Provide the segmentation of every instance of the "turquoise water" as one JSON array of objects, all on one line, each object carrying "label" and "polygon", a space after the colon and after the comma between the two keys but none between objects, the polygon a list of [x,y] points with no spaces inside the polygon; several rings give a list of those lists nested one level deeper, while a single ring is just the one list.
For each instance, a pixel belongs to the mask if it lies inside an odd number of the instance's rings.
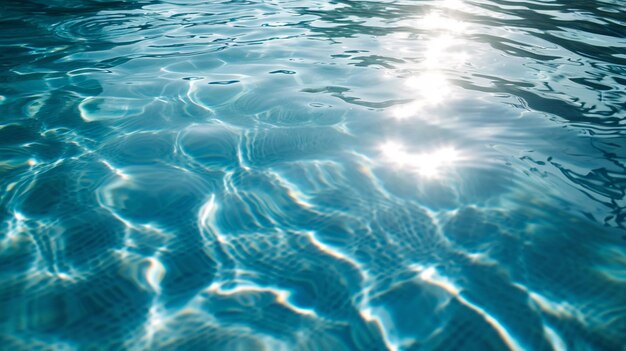
[{"label": "turquoise water", "polygon": [[442,0],[300,1],[278,0],[220,1],[164,0],[111,1],[7,0],[0,13],[0,350],[623,350],[626,343],[626,4],[619,0]]}]

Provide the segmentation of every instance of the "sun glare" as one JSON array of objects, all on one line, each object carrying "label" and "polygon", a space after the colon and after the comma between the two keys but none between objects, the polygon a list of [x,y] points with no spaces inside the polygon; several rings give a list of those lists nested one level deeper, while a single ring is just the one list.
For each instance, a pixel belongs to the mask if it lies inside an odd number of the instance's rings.
[{"label": "sun glare", "polygon": [[422,176],[430,178],[436,178],[441,176],[443,171],[452,167],[460,158],[458,151],[453,147],[443,147],[424,153],[414,153],[408,152],[402,144],[395,142],[387,142],[380,146],[383,161],[390,163],[396,167],[413,171]]},{"label": "sun glare", "polygon": [[431,30],[442,30],[460,33],[463,33],[467,28],[467,23],[447,17],[443,16],[438,12],[432,12],[420,20],[420,25],[426,29]]}]

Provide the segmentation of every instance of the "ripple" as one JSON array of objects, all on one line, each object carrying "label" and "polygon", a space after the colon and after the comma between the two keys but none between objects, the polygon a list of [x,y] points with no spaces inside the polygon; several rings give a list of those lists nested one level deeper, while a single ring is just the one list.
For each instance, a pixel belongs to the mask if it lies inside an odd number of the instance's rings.
[{"label": "ripple", "polygon": [[299,159],[314,158],[319,158],[325,155],[329,156],[341,147],[341,143],[346,141],[347,137],[335,129],[327,127],[308,127],[304,128],[274,128],[258,131],[250,136],[246,143],[246,151],[245,156],[249,164],[262,165]]},{"label": "ripple", "polygon": [[380,0],[331,3],[320,1],[51,1],[34,0],[4,3],[0,41],[0,232],[0,349],[210,350],[476,350],[621,349],[626,342],[625,251],[624,93],[626,66],[622,2],[606,0],[572,1],[441,0],[425,2]]},{"label": "ripple", "polygon": [[113,97],[89,97],[82,101],[79,106],[80,114],[82,119],[87,122],[94,122],[111,120],[131,117],[141,115],[145,110],[145,104],[142,104],[140,99]]},{"label": "ripple", "polygon": [[292,75],[297,73],[295,71],[285,70],[278,70],[270,72],[270,74],[283,74]]},{"label": "ripple", "polygon": [[113,160],[117,163],[130,164],[152,164],[162,162],[167,162],[173,158],[174,149],[173,144],[175,137],[173,133],[149,133],[135,133],[123,136],[117,139],[112,140],[107,144],[102,147],[102,151],[109,160]]},{"label": "ripple", "polygon": [[181,150],[195,161],[206,167],[218,166],[219,167],[232,167],[237,165],[241,162],[240,157],[240,139],[238,130],[234,128],[222,125],[199,125],[188,127],[179,137],[179,146]]},{"label": "ripple", "polygon": [[103,40],[113,42],[117,44],[122,44],[143,39],[144,37],[143,31],[150,28],[152,20],[144,14],[134,13],[101,12],[95,16],[74,19],[63,22],[53,27],[56,34],[61,37],[66,39],[82,41],[91,41],[95,42]]},{"label": "ripple", "polygon": [[175,207],[179,211],[190,211],[200,203],[201,195],[207,191],[207,185],[195,175],[187,171],[171,167],[134,166],[121,170],[127,176],[126,178],[117,176],[112,177],[98,189],[98,199],[102,205],[123,217],[136,221],[147,223],[152,221],[157,222],[165,220],[176,220],[179,214],[170,210]]}]

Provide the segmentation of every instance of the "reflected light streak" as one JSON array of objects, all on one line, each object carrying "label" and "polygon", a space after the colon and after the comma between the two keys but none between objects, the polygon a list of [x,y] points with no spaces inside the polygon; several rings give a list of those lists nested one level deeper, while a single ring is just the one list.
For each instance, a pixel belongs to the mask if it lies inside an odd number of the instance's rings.
[{"label": "reflected light streak", "polygon": [[122,171],[122,170],[111,165],[108,161],[104,160],[100,160],[101,163],[103,164],[110,170],[122,179],[125,180],[131,179],[130,178],[130,177]]},{"label": "reflected light streak", "polygon": [[480,306],[467,299],[463,296],[461,287],[447,277],[443,275],[434,267],[425,267],[418,265],[411,267],[418,275],[421,280],[433,285],[440,287],[456,298],[461,303],[483,317],[486,322],[492,326],[494,330],[498,333],[510,350],[517,351],[523,351],[527,349],[508,331],[507,327],[500,322],[496,317]]},{"label": "reflected light streak", "polygon": [[7,221],[8,226],[8,230],[5,235],[5,237],[0,240],[0,249],[10,245],[19,239],[20,235],[28,230],[24,222],[28,219],[25,216],[18,212],[14,212],[13,217],[14,215],[14,220]]},{"label": "reflected light streak", "polygon": [[294,294],[289,290],[271,286],[261,286],[251,282],[237,283],[234,287],[224,288],[224,282],[213,282],[209,287],[205,289],[206,292],[215,293],[226,296],[231,296],[243,293],[253,292],[260,293],[270,293],[274,295],[276,302],[304,316],[317,317],[317,313],[313,309],[303,308],[298,306],[291,301],[291,296]]},{"label": "reflected light streak", "polygon": [[154,338],[154,337],[158,332],[163,330],[166,326],[166,316],[162,313],[161,309],[155,305],[152,305],[149,311],[148,318],[145,325],[145,337],[151,344]]},{"label": "reflected light streak", "polygon": [[[446,17],[438,11],[434,11],[414,23],[418,27],[423,27],[438,35],[426,42],[423,60],[420,64],[420,68],[426,71],[419,75],[410,77],[404,81],[405,86],[410,89],[415,102],[391,109],[392,117],[399,119],[404,119],[412,117],[418,112],[429,107],[437,106],[446,100],[452,93],[452,88],[446,77],[440,70],[464,64],[468,61],[468,54],[462,51],[451,50],[455,47],[459,47],[465,42],[455,37],[455,34],[464,33],[468,25],[461,21]],[[460,5],[462,3],[446,2],[446,6]]]},{"label": "reflected light streak", "polygon": [[404,146],[395,142],[387,142],[381,146],[382,156],[389,162],[400,168],[407,168],[412,170],[423,176],[431,178],[439,177],[444,169],[452,167],[460,158],[459,152],[452,147],[444,147],[428,153],[415,154],[407,152]]},{"label": "reflected light streak", "polygon": [[145,274],[145,280],[155,293],[160,294],[161,290],[160,284],[164,276],[166,271],[164,265],[157,259],[159,258],[151,257],[147,260],[149,264],[146,270],[144,274]]}]

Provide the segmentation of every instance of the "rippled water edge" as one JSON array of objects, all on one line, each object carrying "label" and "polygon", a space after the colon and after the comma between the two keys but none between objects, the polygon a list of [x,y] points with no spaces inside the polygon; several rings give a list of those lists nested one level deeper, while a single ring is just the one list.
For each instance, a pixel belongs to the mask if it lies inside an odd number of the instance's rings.
[{"label": "rippled water edge", "polygon": [[624,83],[624,10],[619,1],[290,1],[82,1],[60,2],[10,1],[2,14],[1,51],[0,208],[3,226],[0,250],[0,336],[7,349],[356,349],[622,349],[626,332],[624,284]]}]

